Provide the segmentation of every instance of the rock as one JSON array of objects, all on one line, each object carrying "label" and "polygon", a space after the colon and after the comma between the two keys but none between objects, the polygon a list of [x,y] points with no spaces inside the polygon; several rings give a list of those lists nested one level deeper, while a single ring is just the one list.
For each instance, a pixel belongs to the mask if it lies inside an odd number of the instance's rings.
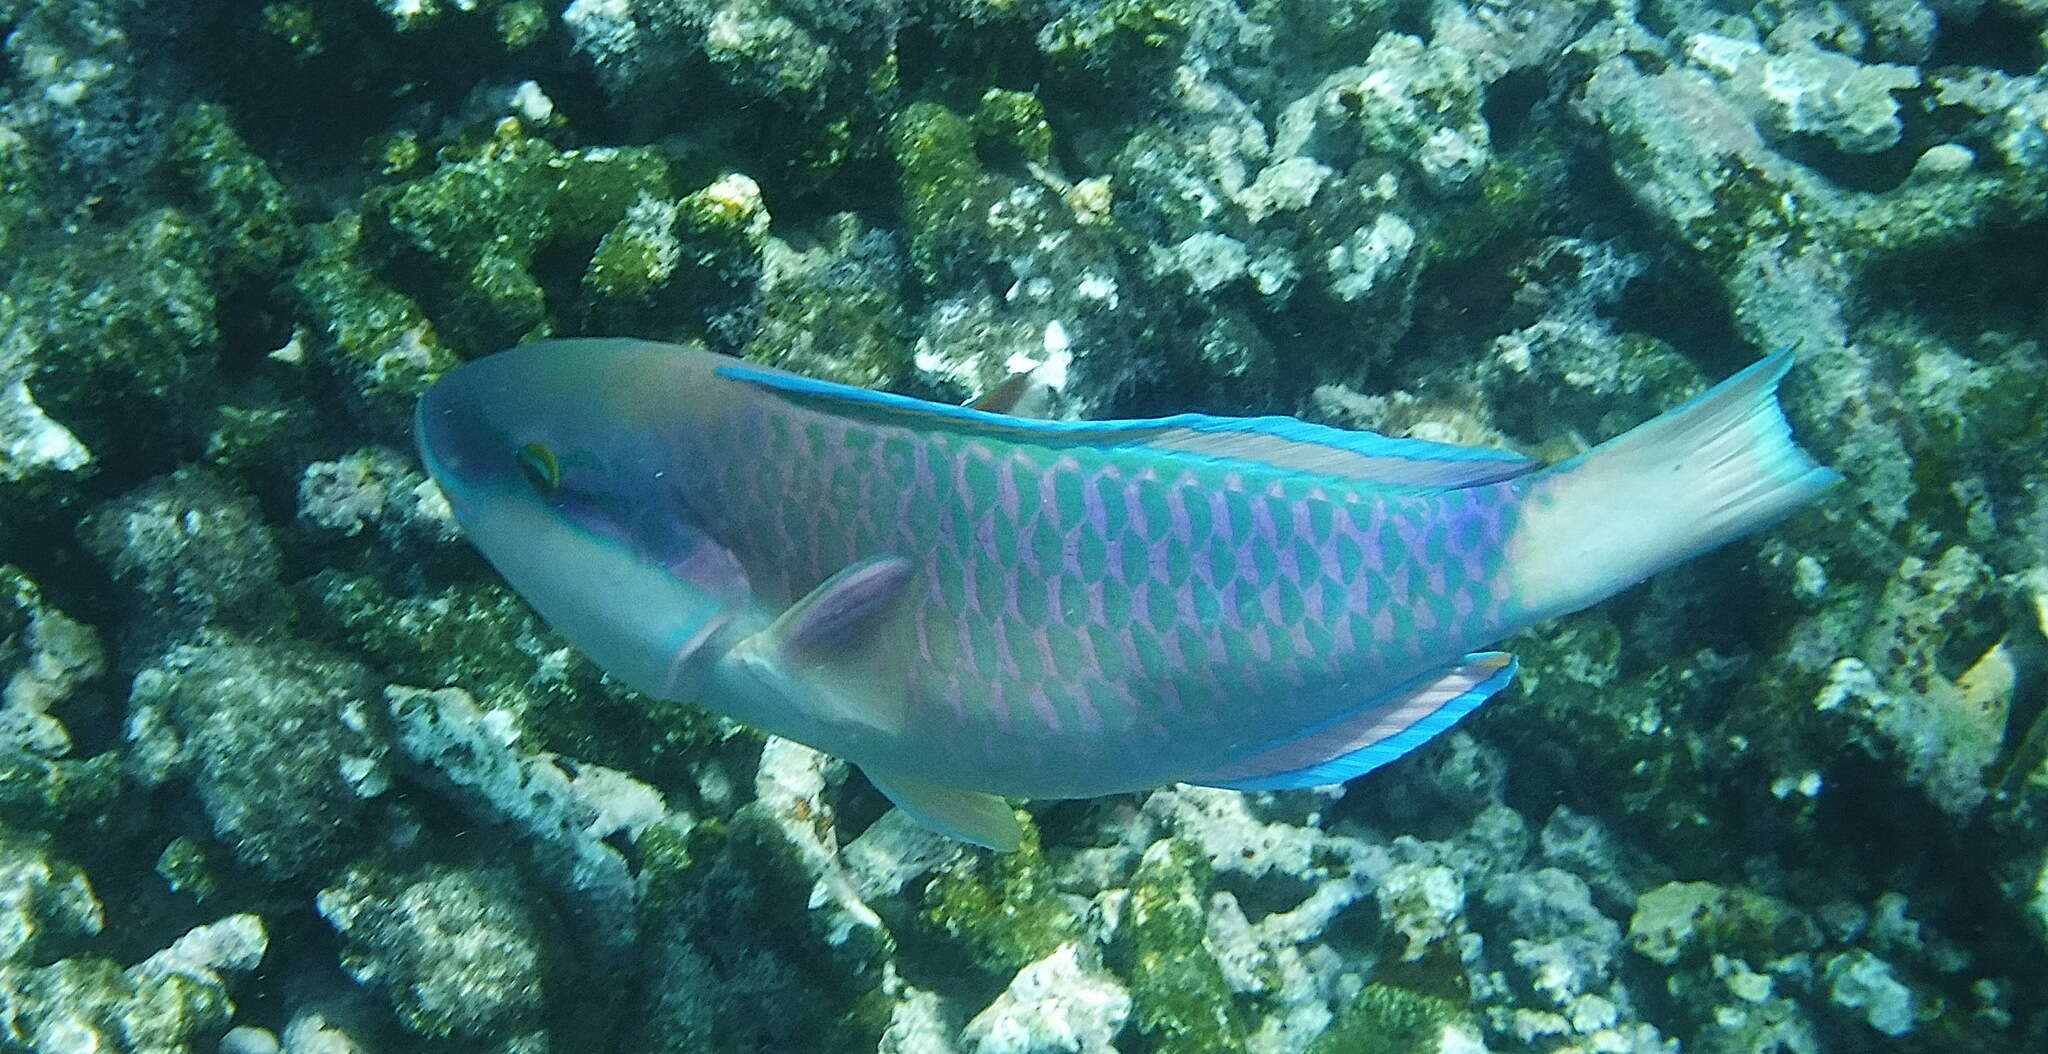
[{"label": "rock", "polygon": [[91,627],[74,620],[44,602],[37,585],[15,567],[0,565],[0,746],[44,757],[60,757],[71,751],[71,736],[52,708],[61,708],[106,671],[107,660],[98,635]]},{"label": "rock", "polygon": [[195,466],[150,481],[92,512],[79,528],[85,542],[116,578],[134,590],[141,605],[181,621],[205,621],[216,615],[247,618],[275,603],[281,566],[280,542],[251,495],[233,477]]},{"label": "rock", "polygon": [[1132,1010],[1130,993],[1099,967],[1082,963],[1076,944],[1061,944],[1048,956],[1023,968],[1002,995],[968,1023],[961,1035],[961,1049],[969,1054],[1109,1054],[1116,1050],[1112,1043]]},{"label": "rock", "polygon": [[594,765],[577,765],[521,739],[510,713],[481,707],[462,689],[425,690],[391,685],[384,691],[399,747],[414,761],[441,776],[470,808],[489,820],[510,822],[526,833],[537,864],[586,921],[579,934],[608,955],[624,954],[636,938],[639,891],[626,859],[610,839],[633,838],[666,815],[666,805],[658,791],[622,773]]},{"label": "rock", "polygon": [[369,671],[355,662],[306,647],[220,638],[177,647],[135,675],[127,731],[135,774],[148,785],[189,779],[205,809],[215,835],[247,865],[277,879],[295,876],[330,865],[347,852],[365,812],[365,801],[385,789],[385,743],[376,732]]},{"label": "rock", "polygon": [[235,1013],[227,975],[254,970],[266,952],[267,938],[263,924],[253,915],[238,915],[195,929],[164,950],[126,971],[105,958],[73,957],[36,967],[0,964],[0,1009],[22,1046],[35,1051],[105,1050],[113,1054],[202,1054],[201,1041],[220,1033]]},{"label": "rock", "polygon": [[492,1040],[536,1030],[550,990],[550,927],[513,872],[500,868],[465,869],[436,866],[395,874],[358,864],[318,895],[317,910],[343,938],[342,964],[354,978],[384,994],[405,1026],[424,1036]]},{"label": "rock", "polygon": [[1893,93],[1918,87],[1921,81],[1918,69],[1885,63],[1866,65],[1844,55],[1807,44],[1777,55],[1756,44],[1709,34],[1696,34],[1686,41],[1687,56],[1720,79],[1728,96],[1774,136],[1821,135],[1847,153],[1874,153],[1898,144],[1904,128]]},{"label": "rock", "polygon": [[45,840],[0,829],[0,964],[49,962],[103,930],[106,914],[86,876],[76,865],[51,854]]},{"label": "rock", "polygon": [[1912,1031],[1915,1024],[1914,998],[1911,990],[1897,980],[1888,964],[1868,952],[1858,949],[1830,958],[1821,971],[1829,987],[1830,996],[1836,1004],[1858,1012],[1871,1027],[1887,1037],[1896,1038]]}]

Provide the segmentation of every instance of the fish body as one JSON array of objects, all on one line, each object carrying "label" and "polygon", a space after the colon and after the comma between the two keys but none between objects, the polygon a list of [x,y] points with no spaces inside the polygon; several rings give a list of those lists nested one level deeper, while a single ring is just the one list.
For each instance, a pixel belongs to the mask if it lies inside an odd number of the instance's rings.
[{"label": "fish body", "polygon": [[998,796],[1089,797],[1185,781],[1248,789],[1337,783],[1411,750],[1508,683],[1513,660],[1481,648],[1525,625],[1593,602],[1664,566],[1797,509],[1836,478],[1794,448],[1773,394],[1789,361],[1780,355],[1615,442],[1548,470],[1509,452],[1394,439],[1278,418],[1177,417],[1119,422],[1037,422],[814,381],[695,349],[629,340],[561,340],[517,348],[450,371],[420,401],[421,455],[473,541],[541,615],[612,675],[654,698],[704,702],[744,722],[849,759],[914,816],[946,832],[1001,849],[1015,842],[1015,821]]}]

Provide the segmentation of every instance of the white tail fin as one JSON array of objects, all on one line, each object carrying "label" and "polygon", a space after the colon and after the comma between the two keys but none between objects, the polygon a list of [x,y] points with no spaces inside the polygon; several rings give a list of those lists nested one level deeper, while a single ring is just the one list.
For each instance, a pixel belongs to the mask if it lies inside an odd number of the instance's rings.
[{"label": "white tail fin", "polygon": [[1841,477],[1809,457],[1794,441],[1775,394],[1779,382],[1793,363],[1789,349],[1767,357],[1692,400],[1580,456],[1528,478],[1526,499],[1510,544],[1510,573],[1529,621],[1581,608],[1663,569],[1756,530],[1808,504]]}]

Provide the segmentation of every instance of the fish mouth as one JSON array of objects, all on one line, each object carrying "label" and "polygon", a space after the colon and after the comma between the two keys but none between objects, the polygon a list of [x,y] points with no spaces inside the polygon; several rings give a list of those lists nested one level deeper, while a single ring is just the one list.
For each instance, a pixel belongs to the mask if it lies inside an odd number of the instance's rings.
[{"label": "fish mouth", "polygon": [[429,476],[448,490],[449,484],[461,474],[465,460],[460,453],[458,411],[450,403],[443,385],[438,382],[424,393],[416,403],[414,415],[414,439],[421,462]]},{"label": "fish mouth", "polygon": [[414,415],[414,438],[422,465],[457,511],[505,485],[519,484],[513,448],[478,405],[476,386],[466,383],[459,367],[428,388],[416,403]]}]

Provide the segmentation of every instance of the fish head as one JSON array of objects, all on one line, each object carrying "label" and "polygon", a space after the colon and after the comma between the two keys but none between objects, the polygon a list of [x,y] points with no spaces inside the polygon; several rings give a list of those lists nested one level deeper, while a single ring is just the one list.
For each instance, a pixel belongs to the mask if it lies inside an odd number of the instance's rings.
[{"label": "fish head", "polygon": [[422,395],[416,410],[416,437],[424,467],[442,490],[468,538],[545,620],[603,669],[641,691],[671,699],[688,690],[692,658],[721,627],[746,591],[744,576],[731,554],[711,540],[692,515],[672,469],[693,459],[690,423],[700,423],[724,390],[711,371],[723,359],[706,352],[632,340],[559,340],[526,345],[465,364],[445,374]]},{"label": "fish head", "polygon": [[424,464],[461,515],[502,503],[550,504],[574,514],[631,488],[640,494],[659,467],[650,438],[664,421],[687,412],[686,399],[663,397],[686,392],[690,351],[629,340],[557,340],[529,344],[473,361],[446,373],[422,395],[416,410],[416,437]]}]

